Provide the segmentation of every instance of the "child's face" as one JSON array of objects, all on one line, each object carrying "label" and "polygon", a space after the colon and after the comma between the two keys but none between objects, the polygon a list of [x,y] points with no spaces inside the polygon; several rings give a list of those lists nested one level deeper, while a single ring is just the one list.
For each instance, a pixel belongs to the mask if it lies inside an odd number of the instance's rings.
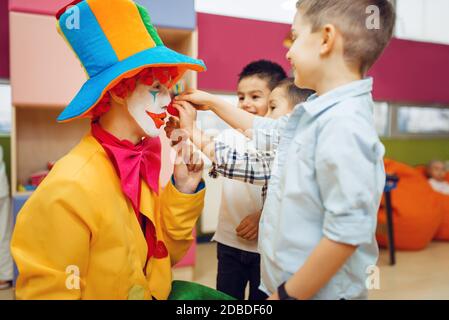
[{"label": "child's face", "polygon": [[299,9],[296,14],[292,27],[292,37],[293,42],[291,47],[287,54],[287,58],[291,64],[294,73],[295,85],[301,88],[316,90],[316,80],[318,77],[318,72],[320,69],[320,56],[322,52],[322,38],[320,32],[311,33],[311,25],[304,18]]},{"label": "child's face", "polygon": [[267,113],[268,107],[268,99],[271,91],[269,87],[267,81],[263,80],[256,76],[253,76],[244,78],[239,82],[237,94],[239,99],[238,107],[246,111],[255,115],[263,116]]},{"label": "child's face", "polygon": [[268,112],[265,116],[272,119],[277,119],[291,112],[292,107],[287,97],[287,90],[284,88],[275,88],[271,93],[269,97],[269,105]]},{"label": "child's face", "polygon": [[165,124],[166,112],[167,107],[170,103],[171,99],[169,91],[166,86],[159,83],[159,81],[156,81],[150,86],[139,83],[131,95],[125,100],[130,114],[145,133],[150,137],[154,137],[159,136],[160,132],[159,129]]},{"label": "child's face", "polygon": [[430,177],[438,181],[445,181],[445,178],[446,172],[444,163],[440,161],[436,161],[432,163],[428,169],[428,173]]}]

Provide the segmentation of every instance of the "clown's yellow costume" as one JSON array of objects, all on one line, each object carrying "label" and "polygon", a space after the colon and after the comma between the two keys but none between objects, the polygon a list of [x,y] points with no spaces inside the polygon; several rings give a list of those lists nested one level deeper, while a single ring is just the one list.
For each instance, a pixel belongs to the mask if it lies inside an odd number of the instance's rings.
[{"label": "clown's yellow costume", "polygon": [[[152,221],[156,228],[157,238],[165,243],[169,255],[162,259],[150,258],[144,274],[144,270],[147,254],[147,245],[132,206],[123,195],[117,174],[106,153],[96,139],[89,134],[67,155],[58,162],[38,189],[27,202],[19,214],[12,243],[12,251],[20,273],[17,284],[17,299],[146,299],[167,299],[171,288],[171,266],[181,259],[191,245],[193,227],[203,207],[205,189],[193,195],[181,194],[170,182],[158,197],[142,182],[140,211]],[[74,270],[79,270],[80,290],[76,290],[76,282]]]},{"label": "clown's yellow costume", "polygon": [[[163,190],[158,185],[160,162],[160,143],[158,138],[147,138],[135,146],[119,140],[106,132],[94,120],[92,129],[71,152],[58,161],[48,176],[25,204],[18,217],[11,245],[11,250],[19,271],[15,295],[20,299],[164,299],[170,295],[172,281],[171,267],[183,257],[193,240],[192,231],[204,205],[204,182],[199,184],[195,194],[184,194],[176,189],[173,178]],[[119,95],[124,87],[131,92],[135,87],[135,81],[129,81],[117,87],[120,82],[142,72],[138,81],[150,85],[155,77],[169,89],[187,70],[203,71],[205,67],[202,61],[184,56],[165,47],[151,23],[147,11],[130,0],[87,0],[73,2],[74,7],[65,8],[58,13],[58,29],[74,50],[90,78],[57,120],[62,122],[103,113],[111,89]],[[75,28],[72,22],[78,16],[81,28]],[[161,114],[153,114],[146,110],[149,115],[160,122]],[[156,104],[159,92],[151,91]]]}]

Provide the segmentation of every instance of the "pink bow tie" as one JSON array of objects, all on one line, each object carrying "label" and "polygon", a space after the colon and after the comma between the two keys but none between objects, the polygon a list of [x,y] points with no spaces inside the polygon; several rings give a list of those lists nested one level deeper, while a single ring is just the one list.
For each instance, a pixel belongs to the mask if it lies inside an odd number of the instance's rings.
[{"label": "pink bow tie", "polygon": [[129,140],[120,140],[103,129],[98,122],[92,122],[92,134],[102,146],[107,153],[115,168],[120,179],[122,190],[127,197],[131,202],[136,213],[139,212],[140,202],[141,177],[145,181],[151,190],[158,194],[159,192],[159,179],[161,167],[161,143],[159,137],[143,139],[139,144],[133,145]]},{"label": "pink bow tie", "polygon": [[[146,216],[140,213],[140,199],[141,187],[140,178],[144,179],[148,186],[152,190],[157,194],[159,193],[159,178],[161,166],[161,143],[159,137],[153,138],[146,138],[136,145],[127,140],[120,140],[115,137],[103,129],[97,122],[92,122],[92,134],[102,146],[112,162],[120,179],[122,191],[131,202],[147,243],[147,259],[153,257],[157,259],[162,259],[168,256],[168,252],[164,242],[157,239],[155,226]],[[147,269],[145,264],[144,272]]]}]

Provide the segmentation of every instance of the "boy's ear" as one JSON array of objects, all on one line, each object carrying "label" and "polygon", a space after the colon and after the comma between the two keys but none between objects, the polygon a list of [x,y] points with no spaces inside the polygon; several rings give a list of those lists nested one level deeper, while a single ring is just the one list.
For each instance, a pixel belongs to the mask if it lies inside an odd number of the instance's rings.
[{"label": "boy's ear", "polygon": [[327,24],[323,26],[322,31],[322,38],[320,54],[323,55],[327,55],[331,53],[334,47],[336,40],[337,35],[337,31],[334,25],[330,24]]}]

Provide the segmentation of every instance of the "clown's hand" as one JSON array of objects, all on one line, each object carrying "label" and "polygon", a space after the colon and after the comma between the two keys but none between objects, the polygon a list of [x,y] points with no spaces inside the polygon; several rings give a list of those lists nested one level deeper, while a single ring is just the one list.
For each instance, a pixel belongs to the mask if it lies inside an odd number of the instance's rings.
[{"label": "clown's hand", "polygon": [[174,146],[183,141],[185,141],[189,139],[189,135],[187,131],[181,129],[180,124],[179,118],[175,117],[176,116],[171,116],[165,126],[164,129],[166,133],[167,138],[171,141],[171,146]]},{"label": "clown's hand", "polygon": [[199,151],[194,146],[190,141],[183,141],[177,144],[174,148],[177,154],[175,160],[174,173],[175,187],[181,192],[187,194],[194,194],[198,186],[202,179],[204,164],[204,162]]}]

